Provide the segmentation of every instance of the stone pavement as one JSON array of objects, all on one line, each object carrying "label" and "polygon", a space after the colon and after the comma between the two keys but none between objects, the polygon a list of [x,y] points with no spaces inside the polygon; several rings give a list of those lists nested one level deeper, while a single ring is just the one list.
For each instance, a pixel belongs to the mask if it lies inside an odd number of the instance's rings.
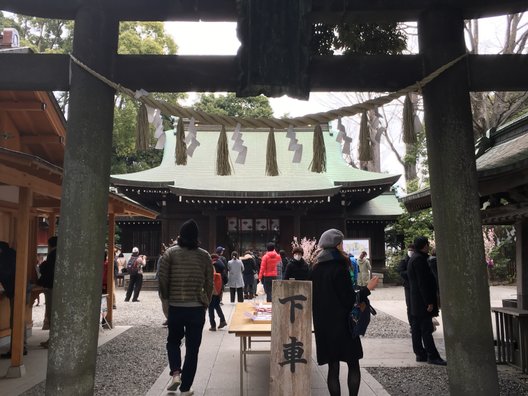
[{"label": "stone pavement", "polygon": [[[196,395],[212,396],[235,395],[239,394],[239,339],[225,329],[215,332],[210,332],[206,323],[199,359],[199,366],[193,387]],[[381,385],[363,368],[367,367],[416,367],[425,364],[415,362],[410,338],[398,339],[368,338],[363,338],[364,357],[360,362],[362,369],[361,396],[388,395]],[[49,332],[40,330],[34,327],[32,336],[29,340],[30,353],[25,358],[26,376],[16,379],[0,378],[0,396],[11,396],[18,395],[44,380],[47,355],[47,351],[38,346],[40,342],[47,338]],[[268,395],[269,369],[269,355],[253,355],[248,357],[248,370],[244,377],[245,395],[258,396]],[[377,289],[370,297],[375,308],[406,322],[405,306],[402,287],[387,287]],[[326,366],[318,366],[314,360],[315,354],[312,360],[312,396],[328,395],[326,385]],[[130,307],[152,310],[160,310],[156,292],[142,292],[140,305],[119,305],[116,316],[125,314],[124,310]],[[490,287],[492,306],[500,306],[502,298],[510,298],[516,294],[515,286]],[[146,395],[152,396],[178,394],[165,391],[169,378],[167,366]],[[128,326],[117,326],[113,329],[100,332],[99,346],[128,329]],[[441,355],[446,356],[441,325],[435,335],[436,342]],[[234,305],[230,304],[227,294],[224,299],[223,311],[228,319],[232,314]],[[342,363],[341,382],[345,394],[347,367]],[[9,361],[0,360],[0,377],[4,374],[9,366]],[[122,301],[123,290],[117,290],[117,301]],[[258,347],[269,348],[269,344],[263,344]],[[2,353],[6,348],[0,347]],[[167,359],[164,355],[159,359]]]}]

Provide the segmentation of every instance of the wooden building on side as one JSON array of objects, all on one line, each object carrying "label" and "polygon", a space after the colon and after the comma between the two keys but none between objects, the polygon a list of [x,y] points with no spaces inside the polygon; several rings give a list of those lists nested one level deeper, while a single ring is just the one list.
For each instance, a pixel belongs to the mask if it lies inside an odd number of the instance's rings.
[{"label": "wooden building on side", "polygon": [[[36,286],[37,273],[35,269],[40,246],[45,245],[48,237],[56,234],[61,201],[69,197],[62,192],[63,167],[66,139],[66,120],[52,92],[36,91],[0,91],[0,241],[4,241],[17,251],[15,294],[15,321],[13,335],[10,328],[9,302],[0,284],[0,345],[9,344],[9,337],[15,337],[12,358],[12,369],[8,375],[17,376],[17,371],[22,364],[22,330],[24,326],[31,332],[32,324],[32,300],[42,289]],[[147,208],[116,192],[110,192],[108,196],[108,236],[109,246],[113,246],[115,215],[140,216],[153,219],[157,217],[157,212]],[[4,48],[0,52],[31,53],[27,48]],[[26,300],[25,290],[28,283],[33,287],[30,299]],[[109,266],[109,279],[113,279],[113,267]],[[109,321],[112,315],[112,304],[109,304]]]},{"label": "wooden building on side", "polygon": [[[323,131],[328,169],[322,173],[311,173],[313,129],[295,128],[296,138],[303,147],[302,159],[297,163],[291,162],[295,152],[288,150],[290,141],[285,130],[275,130],[275,139],[279,176],[265,176],[266,150],[269,130],[260,129],[242,130],[244,143],[247,147],[247,155],[244,164],[236,163],[237,152],[230,151],[233,169],[230,176],[217,176],[216,171],[216,151],[221,127],[198,127],[197,138],[200,143],[185,165],[175,165],[175,131],[166,131],[166,141],[162,163],[157,167],[140,172],[111,176],[111,182],[120,192],[145,205],[159,210],[161,214],[156,221],[131,220],[119,222],[123,249],[128,252],[134,245],[151,255],[157,255],[159,246],[149,246],[149,242],[158,239],[151,236],[159,234],[162,243],[176,238],[181,224],[192,216],[199,224],[202,246],[212,252],[220,244],[228,251],[263,250],[270,240],[290,255],[293,238],[318,238],[325,229],[336,228],[343,230],[347,239],[370,240],[370,255],[375,268],[382,269],[385,261],[384,230],[387,224],[395,220],[402,212],[397,200],[390,190],[400,175],[363,171],[347,164],[343,158],[341,144],[336,141],[336,134],[325,127]],[[233,145],[232,131],[227,133],[230,149]]]}]

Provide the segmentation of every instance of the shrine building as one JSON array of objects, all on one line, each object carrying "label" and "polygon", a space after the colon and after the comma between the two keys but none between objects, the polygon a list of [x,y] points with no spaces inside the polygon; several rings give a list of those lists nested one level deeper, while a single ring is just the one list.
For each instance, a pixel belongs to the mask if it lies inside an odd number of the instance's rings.
[{"label": "shrine building", "polygon": [[[328,228],[342,229],[346,238],[368,244],[369,254],[375,268],[383,268],[385,261],[384,228],[401,214],[402,210],[391,188],[400,176],[393,174],[369,172],[352,167],[343,159],[341,143],[336,140],[337,134],[325,126],[323,130],[326,158],[326,172],[314,173],[309,170],[313,154],[313,128],[295,128],[297,143],[302,145],[302,157],[298,163],[292,163],[294,153],[288,150],[290,143],[286,130],[275,130],[276,153],[279,176],[265,176],[266,148],[269,129],[242,130],[244,144],[248,147],[244,165],[235,160],[237,153],[230,150],[233,172],[228,176],[216,175],[216,151],[221,127],[199,127],[196,134],[200,144],[187,160],[187,165],[175,165],[175,131],[166,131],[166,140],[162,162],[158,167],[138,172],[111,176],[111,183],[121,193],[161,213],[157,220],[122,219],[117,220],[122,232],[121,239],[123,251],[130,251],[134,245],[151,257],[159,254],[160,244],[176,238],[181,224],[189,218],[194,218],[199,226],[202,246],[212,253],[218,245],[225,247],[228,255],[233,250],[240,252],[250,249],[264,250],[267,243],[271,241],[290,255],[293,238],[317,238]],[[233,131],[227,132],[229,146],[233,145]]]}]

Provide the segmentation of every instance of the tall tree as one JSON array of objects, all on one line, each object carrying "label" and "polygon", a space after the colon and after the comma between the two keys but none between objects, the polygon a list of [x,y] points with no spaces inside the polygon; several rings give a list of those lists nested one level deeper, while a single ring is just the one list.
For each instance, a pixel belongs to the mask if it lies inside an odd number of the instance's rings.
[{"label": "tall tree", "polygon": [[204,94],[200,95],[199,100],[194,105],[195,108],[202,111],[213,114],[219,114],[237,117],[257,118],[264,117],[273,117],[273,111],[267,97],[261,95],[256,97],[249,97],[239,98],[233,93],[229,93],[226,95]]},{"label": "tall tree", "polygon": [[[518,116],[528,110],[528,92],[473,92],[471,95],[473,115],[473,121],[475,136],[477,138],[484,135],[491,128],[496,128],[506,122],[513,117]],[[500,48],[494,50],[502,54],[519,54],[527,52],[528,30],[528,14],[524,13],[508,15],[501,19],[502,23],[496,23],[496,27],[503,26],[503,40],[500,44]],[[475,54],[480,53],[483,49],[480,27],[481,22],[478,20],[467,20],[465,29],[468,39],[468,51]]]},{"label": "tall tree", "polygon": [[[113,152],[111,173],[123,173],[137,171],[156,166],[161,160],[162,153],[154,149],[155,142],[152,136],[151,147],[145,152],[136,152],[135,147],[136,115],[139,106],[136,101],[117,94],[115,100],[116,106],[114,114],[113,144]],[[27,46],[37,53],[71,53],[73,40],[73,21],[67,20],[56,20],[14,15],[9,18],[0,13],[0,26],[16,28],[20,33],[22,45]],[[118,52],[122,54],[176,54],[177,46],[172,37],[165,33],[163,22],[121,22]],[[167,94],[155,93],[156,98],[175,103],[185,95],[179,94]],[[69,92],[54,92],[63,111],[67,108]]]}]

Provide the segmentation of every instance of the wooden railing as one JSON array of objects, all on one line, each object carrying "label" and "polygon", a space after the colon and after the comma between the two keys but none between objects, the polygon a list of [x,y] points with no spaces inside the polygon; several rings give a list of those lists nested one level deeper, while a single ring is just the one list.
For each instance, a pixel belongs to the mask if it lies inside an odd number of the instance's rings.
[{"label": "wooden railing", "polygon": [[503,363],[510,364],[519,368],[526,373],[528,372],[528,310],[520,310],[516,308],[502,307],[496,307],[491,309],[495,316],[497,355],[497,363]]}]

